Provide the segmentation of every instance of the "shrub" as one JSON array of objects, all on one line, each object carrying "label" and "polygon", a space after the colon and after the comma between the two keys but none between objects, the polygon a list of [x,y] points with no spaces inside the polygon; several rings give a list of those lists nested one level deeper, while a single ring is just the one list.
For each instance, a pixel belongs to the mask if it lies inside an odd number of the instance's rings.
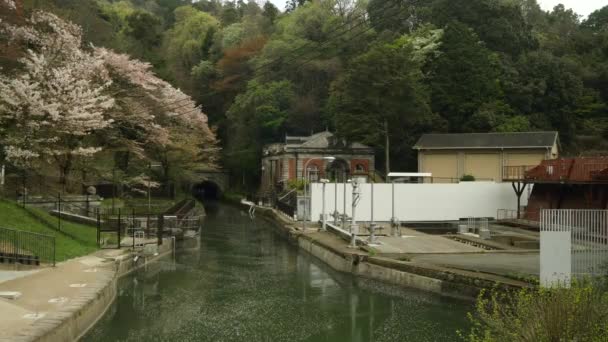
[{"label": "shrub", "polygon": [[461,181],[466,182],[475,181],[475,177],[472,175],[463,175],[460,180]]},{"label": "shrub", "polygon": [[308,183],[304,180],[300,179],[290,179],[287,184],[289,189],[295,189],[298,191],[303,191],[304,189],[305,184],[307,184]]},{"label": "shrub", "polygon": [[579,342],[588,341],[606,341],[608,334],[608,295],[604,286],[597,283],[586,282],[575,284],[570,288],[540,289],[524,289],[517,292],[501,292],[494,290],[489,293],[482,293],[478,298],[474,314],[468,314],[472,325],[468,334],[459,333],[464,340],[472,342],[532,342],[575,341]]}]

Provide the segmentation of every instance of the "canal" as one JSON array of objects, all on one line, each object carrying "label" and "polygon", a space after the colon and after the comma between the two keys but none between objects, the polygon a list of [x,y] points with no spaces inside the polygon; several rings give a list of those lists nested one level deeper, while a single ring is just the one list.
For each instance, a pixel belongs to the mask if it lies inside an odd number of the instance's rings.
[{"label": "canal", "polygon": [[413,290],[398,288],[336,272],[309,255],[290,245],[273,231],[270,223],[260,219],[251,219],[243,212],[231,206],[211,203],[207,205],[208,214],[202,230],[200,248],[178,250],[175,260],[170,258],[121,279],[118,298],[98,324],[84,337],[84,341],[333,341],[459,341],[456,331],[467,327],[466,312],[472,308],[469,304]]}]

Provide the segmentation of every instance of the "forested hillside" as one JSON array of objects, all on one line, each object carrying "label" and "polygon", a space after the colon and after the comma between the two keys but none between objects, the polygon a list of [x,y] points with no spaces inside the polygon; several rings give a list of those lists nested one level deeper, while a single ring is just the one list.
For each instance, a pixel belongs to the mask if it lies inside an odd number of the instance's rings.
[{"label": "forested hillside", "polygon": [[584,20],[570,10],[558,5],[551,13],[542,11],[535,0],[291,0],[286,11],[268,3],[208,0],[193,2],[185,0],[26,0],[26,9],[41,8],[51,11],[82,26],[85,41],[122,52],[151,63],[156,74],[196,99],[217,131],[223,150],[223,166],[256,180],[259,173],[259,159],[262,144],[281,140],[285,134],[306,134],[328,128],[348,139],[361,141],[377,148],[379,169],[385,164],[383,158],[388,143],[392,170],[415,169],[415,157],[411,147],[421,134],[427,132],[469,132],[559,130],[563,149],[570,154],[597,153],[608,149],[608,6],[597,10]]}]

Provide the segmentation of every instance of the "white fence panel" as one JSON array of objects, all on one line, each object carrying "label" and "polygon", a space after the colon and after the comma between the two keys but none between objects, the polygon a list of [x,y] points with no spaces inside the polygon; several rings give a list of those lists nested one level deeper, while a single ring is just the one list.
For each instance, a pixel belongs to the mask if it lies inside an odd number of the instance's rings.
[{"label": "white fence panel", "polygon": [[[541,213],[541,285],[546,286],[563,281],[563,277],[556,276],[557,271],[568,267],[570,274],[569,278],[582,278],[608,274],[608,210],[547,209],[543,209]],[[543,274],[547,277],[543,284]],[[564,264],[558,265],[560,259]],[[563,254],[569,254],[568,259]]]},{"label": "white fence panel", "polygon": [[[455,184],[394,184],[394,216],[401,221],[446,221],[469,217],[490,217],[495,218],[498,209],[516,209],[516,196],[510,183],[478,182],[462,182]],[[356,211],[357,221],[371,222],[372,216],[372,186],[373,188],[373,220],[379,222],[388,222],[393,216],[393,184],[384,183],[380,184],[360,184],[362,191],[362,196]],[[352,185],[331,183],[326,185],[325,191],[326,201],[326,212],[331,213],[335,210],[341,213],[345,211],[347,215],[351,217]],[[320,217],[322,210],[322,184],[311,184],[311,219],[316,220]],[[526,198],[522,198],[522,206],[527,204]]]}]

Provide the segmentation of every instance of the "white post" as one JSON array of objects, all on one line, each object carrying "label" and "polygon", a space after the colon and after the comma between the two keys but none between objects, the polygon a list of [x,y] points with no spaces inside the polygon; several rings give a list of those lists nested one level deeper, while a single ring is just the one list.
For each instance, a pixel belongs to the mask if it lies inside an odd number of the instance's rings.
[{"label": "white post", "polygon": [[308,163],[311,160],[308,160],[304,165],[304,210],[303,225],[303,229],[302,229],[305,233],[306,229],[307,212],[308,204],[307,192],[308,180],[308,173],[306,168]]},{"label": "white post", "polygon": [[342,229],[345,230],[346,228],[346,175],[344,175],[343,184],[343,203],[342,222]]},{"label": "white post", "polygon": [[5,184],[5,165],[3,164],[0,169],[0,186],[4,186]]},{"label": "white post", "polygon": [[398,236],[398,225],[400,224],[397,219],[395,215],[395,185],[393,180],[392,185],[392,208],[391,229],[391,235],[394,236]]},{"label": "white post", "polygon": [[338,196],[337,193],[337,173],[336,171],[334,182],[334,214],[334,225],[337,226],[338,224],[338,220],[337,201]]},{"label": "white post", "polygon": [[356,221],[356,207],[360,199],[360,188],[357,179],[353,178],[351,183],[352,185],[352,210],[351,229],[351,239],[350,248],[356,248],[356,237],[358,233],[358,227]]},{"label": "white post", "polygon": [[322,194],[322,231],[326,231],[326,217],[325,196],[326,182],[323,182],[322,189],[323,193]]}]

